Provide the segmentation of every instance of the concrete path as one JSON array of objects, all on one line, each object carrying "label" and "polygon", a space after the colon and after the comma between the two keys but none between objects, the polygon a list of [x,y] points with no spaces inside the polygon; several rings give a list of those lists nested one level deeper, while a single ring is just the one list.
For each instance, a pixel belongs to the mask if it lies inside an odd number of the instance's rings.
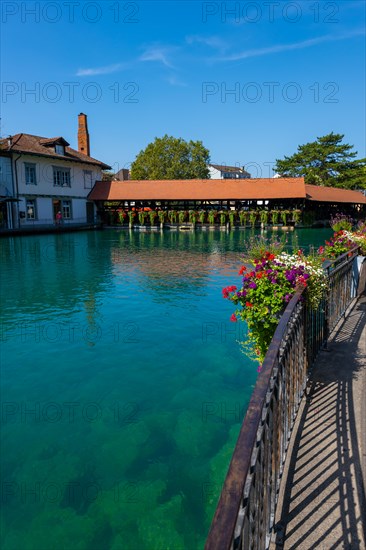
[{"label": "concrete path", "polygon": [[304,398],[296,420],[286,461],[277,510],[275,535],[270,549],[332,550],[339,549],[366,550],[366,329],[366,295],[363,295],[352,307],[346,318],[339,323],[328,344],[328,351],[321,351],[313,370],[306,399]]}]

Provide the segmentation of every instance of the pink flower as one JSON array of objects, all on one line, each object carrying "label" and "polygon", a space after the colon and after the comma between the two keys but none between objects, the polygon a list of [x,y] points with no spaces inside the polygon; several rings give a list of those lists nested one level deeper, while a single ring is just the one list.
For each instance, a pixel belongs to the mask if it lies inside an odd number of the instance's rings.
[{"label": "pink flower", "polygon": [[233,322],[237,322],[237,318],[235,314],[232,314],[230,318],[230,321]]}]

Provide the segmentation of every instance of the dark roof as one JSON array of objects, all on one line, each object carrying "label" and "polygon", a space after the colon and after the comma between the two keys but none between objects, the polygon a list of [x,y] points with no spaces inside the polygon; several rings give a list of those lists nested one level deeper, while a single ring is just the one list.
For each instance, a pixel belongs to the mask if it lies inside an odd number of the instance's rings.
[{"label": "dark roof", "polygon": [[130,170],[126,168],[123,168],[118,171],[118,172],[114,174],[113,179],[118,181],[129,180],[130,176]]},{"label": "dark roof", "polygon": [[60,144],[65,146],[69,146],[70,145],[64,138],[60,136],[60,137],[51,138],[47,139],[42,139],[40,140],[40,144],[46,146],[52,146],[56,144]]},{"label": "dark roof", "polygon": [[[53,138],[48,138],[22,133],[10,137],[10,138],[0,139],[0,149],[9,152],[21,153],[77,162],[101,166],[102,169],[110,169],[110,166],[98,160],[84,154],[68,146],[68,142],[61,137]],[[50,146],[57,143],[65,145],[65,155],[61,155],[50,151]],[[11,139],[12,143],[10,147],[8,145],[9,139]]]},{"label": "dark roof", "polygon": [[195,180],[151,180],[101,181],[97,182],[90,193],[88,198],[92,200],[110,201],[119,200],[139,201],[158,200],[174,200],[178,201],[187,200],[263,200],[286,199],[305,199],[323,202],[360,204],[366,204],[366,198],[361,192],[334,188],[305,185],[303,178],[260,178],[258,179],[231,179],[227,180],[217,179]]},{"label": "dark roof", "polygon": [[256,200],[290,198],[306,199],[305,186],[303,178],[263,178],[259,179],[231,179],[227,180],[219,179],[183,180],[136,180],[101,182],[97,182],[89,195],[91,200],[202,200]]},{"label": "dark roof", "polygon": [[209,166],[214,168],[220,171],[227,172],[232,172],[249,174],[248,172],[241,167],[233,166],[221,165],[213,164],[209,164]]}]

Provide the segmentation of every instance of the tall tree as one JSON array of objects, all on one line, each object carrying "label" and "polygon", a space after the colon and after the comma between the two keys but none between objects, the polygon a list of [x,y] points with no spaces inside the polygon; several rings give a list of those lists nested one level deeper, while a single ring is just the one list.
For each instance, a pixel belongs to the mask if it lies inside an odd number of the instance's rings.
[{"label": "tall tree", "polygon": [[201,141],[191,141],[187,142],[181,138],[176,138],[166,135],[161,138],[157,138],[138,154],[131,166],[131,179],[139,179],[143,180],[150,179],[204,179],[209,178],[209,173],[207,165],[210,159],[209,151],[203,145]]},{"label": "tall tree", "polygon": [[366,189],[366,175],[365,168],[366,159],[362,159],[354,160],[358,152],[352,151],[353,146],[342,142],[344,134],[334,134],[333,132],[322,137],[318,137],[316,141],[299,146],[297,153],[289,157],[285,156],[283,160],[277,159],[274,170],[282,176],[287,177],[304,177],[306,183],[310,184],[326,186],[346,188],[350,189],[361,188]]}]

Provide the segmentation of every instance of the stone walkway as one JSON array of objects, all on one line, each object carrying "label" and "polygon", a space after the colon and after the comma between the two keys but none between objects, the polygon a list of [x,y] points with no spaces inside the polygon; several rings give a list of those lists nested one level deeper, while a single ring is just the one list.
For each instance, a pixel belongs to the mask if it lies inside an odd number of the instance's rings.
[{"label": "stone walkway", "polygon": [[345,319],[338,324],[329,342],[327,351],[321,351],[311,376],[307,398],[304,398],[296,420],[286,461],[276,517],[276,531],[270,549],[332,550],[339,549],[366,550],[366,329],[366,295],[363,295],[353,307]]}]

